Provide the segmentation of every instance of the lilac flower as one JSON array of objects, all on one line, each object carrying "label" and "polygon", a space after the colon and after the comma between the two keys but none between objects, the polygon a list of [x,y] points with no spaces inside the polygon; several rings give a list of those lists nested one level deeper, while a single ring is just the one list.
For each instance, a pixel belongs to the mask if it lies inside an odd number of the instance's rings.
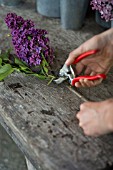
[{"label": "lilac flower", "polygon": [[100,12],[101,16],[101,18],[105,19],[106,21],[113,20],[113,0],[92,0],[90,4],[91,4],[93,10],[98,10]]},{"label": "lilac flower", "polygon": [[43,60],[43,55],[45,58],[49,65],[50,64],[53,62],[54,55],[53,54],[53,50],[49,45],[49,40],[47,36],[46,38],[47,30],[37,29],[34,27],[34,23],[30,20],[25,20],[20,16],[18,16],[14,13],[8,13],[5,19],[5,21],[9,29],[11,30],[12,42],[15,49],[16,55],[17,55],[19,59],[26,62],[30,67],[33,66],[41,65],[41,64]]}]

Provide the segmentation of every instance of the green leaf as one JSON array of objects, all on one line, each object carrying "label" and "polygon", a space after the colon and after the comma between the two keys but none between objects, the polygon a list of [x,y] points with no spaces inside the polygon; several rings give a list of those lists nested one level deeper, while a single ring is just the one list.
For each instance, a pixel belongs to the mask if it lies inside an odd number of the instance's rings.
[{"label": "green leaf", "polygon": [[12,73],[14,70],[11,66],[10,64],[7,64],[3,65],[0,69],[0,82],[2,80]]},{"label": "green leaf", "polygon": [[15,58],[15,64],[18,64],[16,65],[27,67],[27,64],[16,57]]},{"label": "green leaf", "polygon": [[48,73],[48,68],[47,67],[43,67],[44,70],[47,75]]},{"label": "green leaf", "polygon": [[29,74],[37,77],[40,79],[46,79],[47,77],[46,76],[33,73]]},{"label": "green leaf", "polygon": [[0,58],[4,61],[9,61],[9,56],[12,49],[11,48],[9,49],[5,52],[0,54]]},{"label": "green leaf", "polygon": [[8,56],[10,56],[6,53],[4,53],[0,55],[0,58],[5,61],[8,61],[9,60]]},{"label": "green leaf", "polygon": [[52,84],[50,83],[56,78],[53,76],[49,76],[51,77],[49,83],[48,81],[48,85]]},{"label": "green leaf", "polygon": [[[29,68],[29,67],[26,63],[21,60],[15,55],[11,54],[11,49],[9,49],[9,50],[1,54],[0,55],[0,81],[4,79],[10,74],[14,71],[23,72],[27,74],[28,75],[32,75],[40,79],[45,79],[49,80],[49,84],[48,82],[49,85],[54,78],[54,76],[50,75],[48,75],[49,69],[49,65],[42,53],[42,59],[43,59],[41,64],[39,68],[36,68],[39,70],[40,68],[40,72],[37,73],[33,72],[32,68]],[[29,35],[28,37],[29,41],[31,38]]]},{"label": "green leaf", "polygon": [[[32,71],[31,70],[27,65],[27,64],[16,57],[15,58],[15,64],[18,65],[20,71],[24,71],[26,73],[31,73]],[[17,66],[16,67],[17,69]]]},{"label": "green leaf", "polygon": [[42,60],[42,65],[45,66],[49,66],[49,65],[45,58],[43,54],[42,53],[43,62]]},{"label": "green leaf", "polygon": [[30,40],[33,39],[29,36],[27,37],[29,41]]},{"label": "green leaf", "polygon": [[22,71],[26,73],[32,73],[32,71],[27,67],[22,67],[22,65],[19,69],[21,70],[19,71]]},{"label": "green leaf", "polygon": [[0,57],[0,67],[2,64],[2,59]]},{"label": "green leaf", "polygon": [[42,66],[43,73],[47,75],[45,76],[48,76],[49,68],[48,70],[49,66],[49,65],[45,58],[43,54],[42,55],[42,59],[43,59],[41,64]]}]

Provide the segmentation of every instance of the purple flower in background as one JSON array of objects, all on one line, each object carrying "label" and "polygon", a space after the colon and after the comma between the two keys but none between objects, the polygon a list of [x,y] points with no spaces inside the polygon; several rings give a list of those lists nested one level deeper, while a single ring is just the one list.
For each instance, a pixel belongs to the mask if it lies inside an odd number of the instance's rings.
[{"label": "purple flower in background", "polygon": [[34,23],[30,20],[25,20],[20,16],[18,16],[14,13],[8,13],[5,19],[5,21],[8,27],[11,31],[12,41],[14,47],[17,55],[19,59],[26,62],[30,67],[33,66],[41,65],[41,64],[43,60],[43,55],[44,57],[48,63],[49,64],[51,64],[53,61],[54,57],[53,53],[53,49],[49,46],[49,40],[46,36],[47,32],[46,30],[37,29],[34,27]]},{"label": "purple flower in background", "polygon": [[91,3],[90,3],[92,7],[93,10],[98,10],[100,12],[101,16],[101,18],[105,19],[106,21],[113,20],[113,0],[91,0]]}]

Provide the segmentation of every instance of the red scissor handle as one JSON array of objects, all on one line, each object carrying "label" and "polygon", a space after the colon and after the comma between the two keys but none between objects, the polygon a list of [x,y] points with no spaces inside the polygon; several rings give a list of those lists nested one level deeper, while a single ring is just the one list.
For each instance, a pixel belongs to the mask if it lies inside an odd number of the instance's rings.
[{"label": "red scissor handle", "polygon": [[88,51],[80,55],[74,60],[73,64],[75,64],[82,60],[83,59],[89,56],[98,52],[100,50],[91,50],[89,51]]},{"label": "red scissor handle", "polygon": [[91,76],[81,76],[77,77],[72,80],[71,85],[74,86],[77,81],[78,83],[80,79],[85,79],[92,80],[96,80],[101,78],[104,79],[106,78],[106,75],[104,74],[97,74],[99,75]]}]

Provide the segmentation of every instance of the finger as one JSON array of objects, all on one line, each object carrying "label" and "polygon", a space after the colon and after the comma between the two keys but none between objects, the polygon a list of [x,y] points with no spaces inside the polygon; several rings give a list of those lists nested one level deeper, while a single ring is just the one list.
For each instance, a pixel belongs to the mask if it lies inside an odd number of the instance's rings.
[{"label": "finger", "polygon": [[87,87],[93,87],[94,86],[94,82],[90,80],[86,79],[84,79],[84,85]]},{"label": "finger", "polygon": [[102,134],[98,131],[100,130],[96,128],[98,127],[93,126],[91,121],[90,123],[89,121],[89,123],[83,126],[82,127],[83,130],[85,135],[90,136],[92,136],[97,137],[101,135]]},{"label": "finger", "polygon": [[79,88],[80,86],[81,88],[81,83],[80,82],[76,82],[75,85],[75,87]]},{"label": "finger", "polygon": [[65,63],[66,65],[70,65],[74,62],[75,58],[76,58],[81,54],[84,52],[82,48],[80,47],[78,47],[78,48],[74,50],[70,53],[68,58]]},{"label": "finger", "polygon": [[76,74],[78,75],[82,72],[85,67],[81,62],[80,62],[76,64]]},{"label": "finger", "polygon": [[90,67],[87,67],[84,73],[86,75],[90,75],[92,71]]},{"label": "finger", "polygon": [[84,87],[93,87],[99,85],[102,81],[103,79],[102,78],[97,80],[92,81],[87,79],[84,79]]},{"label": "finger", "polygon": [[100,78],[99,79],[91,81],[92,80],[84,79],[84,85],[85,83],[84,87],[86,85],[88,87],[93,87],[99,85],[102,81],[104,79]]},{"label": "finger", "polygon": [[[81,128],[86,129],[86,127],[91,127],[92,126],[92,122],[90,122],[90,120],[89,121],[87,117],[84,117],[84,118],[82,117],[81,119],[79,119],[79,125]],[[82,119],[83,118],[83,119]]]},{"label": "finger", "polygon": [[76,117],[78,120],[80,116],[80,112],[78,112],[76,116]]},{"label": "finger", "polygon": [[95,86],[95,82],[87,79],[80,79],[79,82],[80,86],[79,84],[79,87],[91,87]]},{"label": "finger", "polygon": [[80,111],[78,113],[85,110],[87,108],[87,104],[85,104],[90,102],[85,102],[81,104],[80,107]]},{"label": "finger", "polygon": [[87,85],[84,80],[86,79],[80,79],[79,81],[81,85],[81,87],[87,87]]},{"label": "finger", "polygon": [[93,81],[93,85],[94,84],[93,86],[97,86],[98,85],[102,82],[103,79],[101,77],[100,79]]},{"label": "finger", "polygon": [[97,72],[93,71],[90,73],[90,77],[91,76],[97,75]]},{"label": "finger", "polygon": [[78,114],[79,112],[82,113],[81,110],[82,111],[86,110],[90,108],[90,106],[93,106],[94,108],[94,104],[98,102],[90,102],[88,101],[83,103],[80,105],[80,112],[79,110]]},{"label": "finger", "polygon": [[[84,86],[91,87],[95,86],[101,83],[103,79],[101,78],[98,79],[93,81],[87,79],[83,79],[84,81]],[[98,74],[97,73],[93,71],[93,72],[90,73],[90,76],[94,76]]]},{"label": "finger", "polygon": [[87,79],[80,79],[79,82],[75,83],[75,87],[79,88],[82,87],[93,87],[94,86],[94,82]]},{"label": "finger", "polygon": [[96,134],[93,130],[92,132],[91,126],[90,128],[88,124],[88,126],[86,125],[87,126],[82,127],[84,134],[88,136],[95,136],[96,138]]},{"label": "finger", "polygon": [[86,112],[88,111],[83,111],[83,113],[81,110],[80,114],[79,112],[77,118],[79,119],[80,123],[81,127],[82,126],[88,123],[89,121],[90,123],[90,114]]},{"label": "finger", "polygon": [[77,113],[81,113],[82,110],[82,112],[85,111],[89,111],[90,108],[90,112],[94,111],[93,112],[97,110],[100,106],[100,102],[95,102],[87,101],[89,102],[85,102],[80,105],[80,111]]}]

